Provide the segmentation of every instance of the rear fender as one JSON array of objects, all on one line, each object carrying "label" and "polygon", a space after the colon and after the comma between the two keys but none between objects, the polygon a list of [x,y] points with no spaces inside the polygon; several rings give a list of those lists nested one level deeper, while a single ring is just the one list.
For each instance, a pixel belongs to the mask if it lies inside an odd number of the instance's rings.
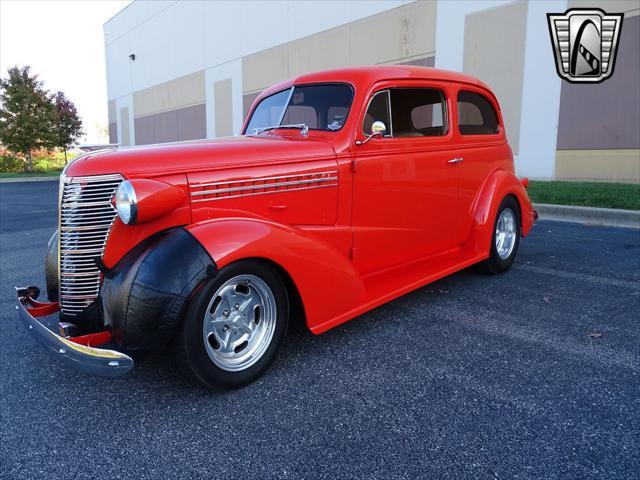
[{"label": "rear fender", "polygon": [[332,246],[318,238],[292,227],[263,220],[242,218],[230,218],[228,219],[217,219],[192,225],[186,228],[200,243],[210,255],[219,269],[240,259],[261,258],[274,262],[288,273],[297,289],[303,305],[307,326],[312,328],[352,309],[363,301],[365,291],[362,281],[345,256]]},{"label": "rear fender", "polygon": [[496,170],[487,177],[472,204],[470,214],[473,219],[471,233],[469,242],[478,252],[487,254],[490,250],[495,217],[500,204],[506,196],[511,195],[515,197],[520,207],[521,219],[521,234],[524,238],[529,232],[534,222],[534,214],[530,199],[521,181],[511,172],[504,170]]}]

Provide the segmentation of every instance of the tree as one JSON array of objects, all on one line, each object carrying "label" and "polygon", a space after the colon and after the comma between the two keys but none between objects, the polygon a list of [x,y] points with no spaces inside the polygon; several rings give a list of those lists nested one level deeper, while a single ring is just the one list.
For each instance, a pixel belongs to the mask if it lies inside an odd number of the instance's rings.
[{"label": "tree", "polygon": [[0,80],[0,142],[9,150],[15,154],[24,156],[28,171],[33,171],[33,164],[31,154],[33,150],[40,149],[51,150],[55,145],[55,110],[52,102],[37,75],[30,75],[30,67],[26,66],[21,68],[15,67],[8,69],[8,78]]},{"label": "tree", "polygon": [[67,151],[80,137],[83,133],[82,128],[82,122],[78,115],[77,110],[73,102],[66,98],[63,92],[56,92],[53,97],[53,102],[56,114],[55,123],[55,131],[56,137],[55,142],[55,146],[63,149],[65,158],[65,165],[67,162]]}]

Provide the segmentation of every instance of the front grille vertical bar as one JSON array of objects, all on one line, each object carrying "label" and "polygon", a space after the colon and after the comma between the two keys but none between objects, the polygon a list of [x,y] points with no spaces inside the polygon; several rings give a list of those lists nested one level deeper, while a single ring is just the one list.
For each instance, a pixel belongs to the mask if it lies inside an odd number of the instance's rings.
[{"label": "front grille vertical bar", "polygon": [[96,299],[99,292],[101,275],[93,260],[97,257],[102,258],[107,239],[116,216],[116,211],[111,202],[116,189],[123,179],[120,175],[103,175],[99,176],[73,177],[61,176],[59,202],[59,241],[58,245],[59,265],[59,296],[62,313],[66,316],[76,316]]}]

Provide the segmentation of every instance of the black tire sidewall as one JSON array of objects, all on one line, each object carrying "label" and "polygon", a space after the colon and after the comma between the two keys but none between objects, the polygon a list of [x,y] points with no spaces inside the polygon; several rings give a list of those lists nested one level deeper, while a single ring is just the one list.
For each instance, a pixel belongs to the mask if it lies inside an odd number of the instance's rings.
[{"label": "black tire sidewall", "polygon": [[[220,270],[215,277],[207,281],[194,298],[186,311],[181,338],[184,359],[188,364],[187,366],[199,381],[210,388],[237,388],[252,382],[261,375],[273,361],[285,336],[289,318],[288,298],[285,285],[277,270],[269,264],[257,261],[243,260],[229,265]],[[214,364],[207,352],[202,333],[205,312],[213,295],[222,284],[232,278],[242,274],[249,274],[257,276],[267,283],[274,295],[276,303],[276,326],[271,342],[264,354],[255,364],[244,370],[236,372],[227,371]]]},{"label": "black tire sidewall", "polygon": [[[489,261],[490,263],[489,267],[496,273],[502,273],[509,269],[516,258],[519,246],[521,230],[520,208],[515,198],[511,196],[507,196],[503,200],[500,205],[496,214],[493,226],[491,241],[491,252]],[[516,222],[516,230],[517,232],[513,249],[510,255],[505,259],[501,258],[497,251],[496,244],[496,226],[501,213],[507,208],[511,209],[514,214]]]}]

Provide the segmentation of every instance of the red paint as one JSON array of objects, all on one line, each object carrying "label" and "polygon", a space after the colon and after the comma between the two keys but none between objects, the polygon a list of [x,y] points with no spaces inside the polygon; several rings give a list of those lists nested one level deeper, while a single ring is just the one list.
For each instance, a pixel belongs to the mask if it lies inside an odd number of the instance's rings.
[{"label": "red paint", "polygon": [[[107,267],[111,268],[134,247],[147,238],[156,233],[166,229],[182,225],[188,225],[192,223],[191,210],[189,199],[189,189],[186,176],[178,174],[157,177],[152,180],[128,177],[135,186],[137,195],[138,181],[145,187],[144,193],[143,218],[146,222],[132,225],[124,225],[117,216],[112,228],[109,239],[106,245],[103,260]],[[166,210],[165,198],[175,206],[170,210]],[[163,215],[154,219],[154,215],[163,210],[167,212]],[[160,191],[153,193],[155,188],[163,187]],[[171,189],[170,193],[166,193],[167,188]],[[148,218],[146,212],[151,212]]]},{"label": "red paint", "polygon": [[184,191],[177,186],[159,180],[138,178],[130,181],[133,186],[136,193],[137,203],[137,213],[136,224],[141,224],[146,223],[161,217],[177,208],[184,203],[187,197]]},{"label": "red paint", "polygon": [[[51,315],[57,313],[60,309],[59,302],[41,302],[37,301],[32,298],[27,296],[28,297],[21,297],[21,301],[27,304],[26,310],[32,317],[36,318]],[[107,330],[99,332],[75,337],[68,337],[69,340],[75,343],[92,347],[103,345],[112,341],[112,336],[110,331]]]},{"label": "red paint", "polygon": [[39,302],[29,297],[25,297],[24,299],[30,306],[26,308],[27,312],[35,318],[51,315],[58,312],[60,309],[59,302],[50,302],[52,303]]},{"label": "red paint", "polygon": [[[184,226],[207,250],[220,268],[243,258],[262,258],[281,266],[300,292],[309,328],[317,334],[409,291],[487,258],[497,208],[506,195],[514,195],[521,208],[522,236],[528,235],[534,221],[534,212],[525,189],[529,180],[517,178],[497,99],[486,85],[470,76],[428,68],[401,66],[387,66],[342,69],[308,74],[269,88],[255,101],[291,85],[324,82],[350,83],[354,90],[353,105],[342,129],[336,132],[310,131],[307,137],[294,130],[280,130],[260,135],[131,148],[92,154],[72,163],[65,174],[73,176],[119,173],[133,182],[140,199],[143,223],[129,226],[115,221],[104,254],[105,265],[112,267],[133,247],[152,234],[171,227]],[[358,146],[356,141],[365,139],[361,126],[369,99],[376,91],[393,87],[428,87],[440,89],[445,95],[450,128],[444,137],[380,138]],[[495,108],[500,126],[498,133],[487,135],[461,135],[458,129],[457,96],[460,89],[483,94]],[[447,161],[454,158],[465,158],[460,164]]]},{"label": "red paint", "polygon": [[96,347],[108,343],[112,342],[112,336],[110,331],[106,330],[100,332],[69,338],[69,340],[75,343],[83,345],[90,347]]}]

